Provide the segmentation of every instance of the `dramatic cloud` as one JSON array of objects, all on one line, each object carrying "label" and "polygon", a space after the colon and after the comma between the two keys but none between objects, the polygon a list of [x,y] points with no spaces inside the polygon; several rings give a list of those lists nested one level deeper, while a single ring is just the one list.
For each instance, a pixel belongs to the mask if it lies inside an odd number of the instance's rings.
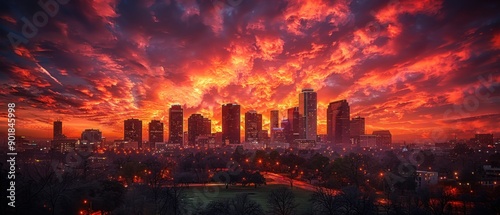
[{"label": "dramatic cloud", "polygon": [[[132,117],[142,119],[144,124],[153,119],[162,119],[167,125],[169,105],[178,103],[184,106],[186,119],[194,112],[212,118],[213,132],[221,130],[221,104],[235,101],[242,105],[242,129],[244,112],[254,109],[264,114],[264,128],[268,130],[270,109],[279,109],[285,118],[286,109],[298,105],[298,94],[302,88],[314,88],[318,93],[318,133],[326,133],[326,109],[329,102],[346,98],[350,104],[352,116],[365,116],[368,130],[390,129],[397,141],[440,141],[455,135],[466,139],[476,133],[489,132],[499,136],[498,124],[500,104],[500,4],[495,1],[428,0],[422,1],[400,0],[372,1],[328,0],[232,1],[221,0],[151,1],[131,1],[109,0],[91,1],[71,0],[67,3],[42,8],[36,1],[1,1],[0,6],[0,69],[0,103],[4,108],[8,102],[16,102],[19,134],[37,138],[51,138],[52,121],[62,119],[66,136],[77,137],[86,128],[100,128],[108,139],[122,138],[123,120]],[[7,131],[3,123],[0,128]]]}]

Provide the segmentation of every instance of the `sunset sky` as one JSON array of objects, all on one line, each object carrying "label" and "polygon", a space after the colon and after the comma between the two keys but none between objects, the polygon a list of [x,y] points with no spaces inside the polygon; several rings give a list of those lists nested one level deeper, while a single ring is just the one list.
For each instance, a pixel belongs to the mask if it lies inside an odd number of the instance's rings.
[{"label": "sunset sky", "polygon": [[254,109],[263,114],[264,130],[269,128],[269,110],[274,109],[285,110],[298,104],[298,95],[302,88],[313,88],[318,94],[318,134],[326,133],[326,109],[329,102],[346,98],[351,106],[351,117],[359,115],[366,118],[366,129],[369,134],[374,130],[389,129],[395,141],[441,141],[453,137],[471,138],[475,133],[494,133],[495,138],[500,136],[500,5],[499,1],[425,0],[359,0],[311,1],[301,0],[188,0],[184,1],[162,0],[153,1],[111,0],[70,0],[67,4],[61,5],[33,37],[16,46],[11,44],[8,34],[22,36],[24,20],[33,21],[33,16],[43,9],[34,1],[0,1],[0,105],[0,134],[6,135],[6,103],[16,102],[17,134],[34,138],[52,138],[52,121],[59,119],[63,121],[63,133],[70,137],[78,137],[85,128],[98,128],[108,140],[123,138],[123,120],[134,117],[143,120],[144,136],[147,140],[147,123],[152,119],[161,119],[168,126],[168,107],[177,103],[184,105],[185,131],[189,114],[200,113],[212,119],[213,132],[221,130],[221,104],[235,102],[241,104],[241,127],[244,132],[244,112]]}]

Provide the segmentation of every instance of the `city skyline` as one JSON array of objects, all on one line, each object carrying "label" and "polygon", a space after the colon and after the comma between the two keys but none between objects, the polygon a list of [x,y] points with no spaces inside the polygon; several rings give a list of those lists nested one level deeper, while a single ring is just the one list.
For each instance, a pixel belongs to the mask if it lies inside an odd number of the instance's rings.
[{"label": "city skyline", "polygon": [[369,214],[500,214],[500,1],[441,0],[96,0],[18,0],[0,2],[0,122],[0,173],[4,176],[0,185],[4,193],[0,214],[75,214],[278,215]]},{"label": "city skyline", "polygon": [[[235,103],[222,104],[222,116],[226,115],[229,125],[235,124],[238,118],[240,122],[239,128],[240,132],[235,136],[237,132],[229,131],[225,132],[212,130],[211,118],[206,118],[202,115],[198,113],[191,114],[187,119],[187,127],[184,128],[182,124],[176,126],[176,130],[182,129],[184,134],[188,134],[187,139],[181,142],[182,144],[193,145],[197,144],[197,137],[205,135],[215,135],[219,133],[230,142],[222,144],[238,144],[242,142],[249,142],[257,140],[260,132],[266,132],[269,136],[273,137],[272,130],[262,129],[263,122],[262,115],[254,110],[250,110],[242,114],[241,111],[241,106]],[[326,143],[337,146],[342,145],[359,144],[359,136],[367,133],[365,129],[366,125],[364,117],[358,116],[351,116],[349,103],[344,99],[330,102],[327,111],[327,133],[317,133],[314,140],[319,139],[321,135],[325,135],[326,139]],[[282,130],[283,122],[286,125],[291,139],[286,140],[292,142],[296,139],[307,139],[295,130],[300,130],[300,115],[298,106],[286,109],[286,117],[283,115],[281,120],[278,120]],[[128,140],[127,134],[131,129],[127,128],[127,123],[135,122],[129,126],[138,126],[134,123],[141,122],[139,126],[141,131],[150,137],[147,141],[151,142],[151,135],[159,130],[157,129],[151,130],[152,123],[161,125],[161,136],[167,133],[163,128],[163,124],[160,120],[152,119],[149,123],[149,129],[142,130],[142,120],[131,118],[124,120],[123,130],[124,134],[123,138],[117,138],[113,140]],[[62,121],[58,120],[53,122],[53,140],[63,139],[67,138],[62,129]],[[178,120],[182,115],[183,110],[181,105],[175,104],[171,106],[170,111],[174,110],[181,115],[175,117],[173,121]],[[304,92],[309,93],[313,93],[313,100],[316,100],[316,95],[313,89],[303,89],[299,96],[299,100],[304,98]],[[374,136],[387,134],[392,137],[390,130],[383,129],[373,131]],[[434,143],[438,143],[458,138],[456,135],[451,138],[445,139],[433,139]],[[270,126],[276,115],[276,110],[271,110],[270,115]],[[493,133],[483,134],[475,133],[475,137],[489,135],[493,138]],[[178,144],[179,140],[170,140],[171,138],[166,142]],[[133,129],[132,133],[136,133],[136,129]],[[234,126],[229,126],[234,130]],[[85,129],[85,131],[95,129]],[[317,113],[312,114],[316,117]],[[391,143],[392,139],[387,142]],[[156,142],[164,142],[162,141],[153,141]],[[234,142],[238,137],[238,141]],[[466,139],[470,137],[463,137]]]},{"label": "city skyline", "polygon": [[[24,20],[32,21],[33,15],[44,10],[37,4],[1,2],[0,20],[2,40],[0,86],[1,105],[16,102],[17,134],[36,139],[50,139],[53,135],[53,121],[64,120],[64,136],[75,138],[88,128],[99,128],[109,140],[123,138],[123,120],[133,118],[148,122],[156,118],[165,124],[165,141],[169,135],[169,107],[179,103],[183,109],[182,125],[186,131],[188,115],[198,113],[212,120],[212,132],[222,131],[221,105],[232,102],[241,104],[241,115],[252,109],[262,114],[263,129],[270,131],[270,110],[278,110],[283,117],[289,108],[300,106],[297,98],[302,89],[313,88],[317,94],[317,134],[327,134],[326,112],[329,102],[346,99],[351,107],[351,117],[359,115],[366,119],[366,134],[378,130],[390,130],[395,141],[431,141],[435,139],[466,138],[478,133],[492,133],[499,137],[500,77],[499,69],[500,39],[498,5],[487,2],[448,1],[430,0],[421,2],[398,0],[370,2],[356,1],[310,1],[306,4],[299,1],[242,1],[236,5],[189,1],[145,2],[94,2],[86,4],[76,0],[60,6],[43,27],[37,28],[36,35],[17,45],[12,45],[12,35],[23,36]],[[6,124],[0,124],[0,136],[6,135]],[[244,120],[241,116],[240,125],[242,135]],[[7,120],[6,114],[1,114],[0,120]],[[144,128],[142,137],[148,135]]]}]

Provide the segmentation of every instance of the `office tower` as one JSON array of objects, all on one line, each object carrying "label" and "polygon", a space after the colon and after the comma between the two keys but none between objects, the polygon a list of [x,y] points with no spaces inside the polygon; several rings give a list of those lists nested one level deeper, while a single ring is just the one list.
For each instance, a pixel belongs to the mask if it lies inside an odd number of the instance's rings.
[{"label": "office tower", "polygon": [[256,111],[252,110],[245,113],[245,140],[246,142],[259,141],[259,132],[261,132],[262,128],[262,114],[258,114]]},{"label": "office tower", "polygon": [[213,134],[215,138],[215,144],[219,146],[223,145],[222,136],[222,132],[217,132]]},{"label": "office tower", "polygon": [[387,146],[391,145],[392,141],[392,136],[389,130],[380,130],[378,131],[373,131],[372,134],[376,136],[376,142],[377,146]]},{"label": "office tower", "polygon": [[181,105],[172,105],[169,110],[169,143],[174,144],[183,144],[183,110]]},{"label": "office tower", "polygon": [[102,132],[97,129],[87,129],[82,132],[80,140],[81,142],[80,146],[85,145],[90,148],[93,149],[97,148],[98,146],[101,147],[103,141]]},{"label": "office tower", "polygon": [[51,143],[51,150],[57,151],[60,152],[69,152],[75,150],[75,148],[78,144],[78,139],[68,139],[64,138],[62,139],[52,140]]},{"label": "office tower", "polygon": [[192,114],[188,119],[188,144],[190,145],[194,145],[196,144],[196,140],[199,136],[204,134],[205,130],[205,118],[200,114]]},{"label": "office tower", "polygon": [[283,134],[287,143],[291,143],[293,142],[292,137],[291,124],[290,126],[289,120],[285,118],[286,119],[282,119],[281,123],[281,127],[283,130]]},{"label": "office tower", "polygon": [[363,118],[359,116],[356,117],[351,119],[350,124],[350,137],[353,139],[354,143],[354,144],[358,144],[360,140],[360,135],[365,135],[365,118]]},{"label": "office tower", "polygon": [[356,144],[361,147],[374,148],[377,146],[377,137],[376,135],[372,135],[362,134],[363,135],[359,135],[357,139],[354,139],[358,141],[357,142]]},{"label": "office tower", "polygon": [[269,129],[270,127],[271,141],[272,141],[274,137],[274,133],[272,132],[276,131],[272,128],[279,128],[279,111],[277,110],[271,110],[270,113],[270,124]]},{"label": "office tower", "polygon": [[351,144],[350,137],[350,108],[348,102],[345,100],[341,100],[339,101],[331,102],[328,107],[327,112],[327,131],[328,139],[331,143],[336,144]]},{"label": "office tower", "polygon": [[152,120],[149,124],[149,138],[150,148],[155,148],[155,143],[158,142],[164,142],[164,125],[161,121],[157,120]]},{"label": "office tower", "polygon": [[288,135],[287,140],[289,143],[293,143],[294,140],[299,138],[300,132],[300,122],[299,107],[292,107],[287,110],[288,123],[290,127],[290,132]]},{"label": "office tower", "polygon": [[317,93],[312,89],[303,89],[299,96],[299,124],[300,128],[299,130],[301,139],[316,140],[317,136]]},{"label": "office tower", "polygon": [[258,137],[259,141],[265,142],[269,140],[269,138],[268,131],[266,130],[262,130],[258,133]]},{"label": "office tower", "polygon": [[188,132],[186,131],[183,132],[183,136],[182,141],[183,139],[182,145],[184,146],[188,146],[188,138],[189,140],[188,136]]},{"label": "office tower", "polygon": [[58,120],[53,122],[53,138],[54,140],[65,139],[65,137],[62,132],[62,121],[61,121]]},{"label": "office tower", "polygon": [[276,127],[272,129],[273,136],[271,138],[271,144],[280,143],[285,143],[286,141],[285,133],[284,132],[284,128],[278,128]]},{"label": "office tower", "polygon": [[279,124],[279,110],[271,110],[270,113],[270,129],[274,128],[278,128],[280,127]]},{"label": "office tower", "polygon": [[211,135],[211,120],[208,118],[204,118],[203,125],[203,130],[202,134],[207,135]]},{"label": "office tower", "polygon": [[102,138],[102,133],[100,130],[96,129],[86,129],[82,132],[80,141],[85,142],[99,144],[102,142],[103,136]]},{"label": "office tower", "polygon": [[222,107],[222,140],[225,145],[227,143],[232,144],[239,144],[240,142],[240,106],[241,105],[228,103],[229,104],[223,104]]},{"label": "office tower", "polygon": [[350,133],[351,137],[353,137],[366,134],[365,133],[365,118],[358,116],[356,117],[351,119],[350,124]]},{"label": "office tower", "polygon": [[138,148],[142,148],[142,121],[138,119],[135,119],[131,118],[133,119],[128,119],[124,121],[124,141],[126,141],[137,142],[138,146]]}]

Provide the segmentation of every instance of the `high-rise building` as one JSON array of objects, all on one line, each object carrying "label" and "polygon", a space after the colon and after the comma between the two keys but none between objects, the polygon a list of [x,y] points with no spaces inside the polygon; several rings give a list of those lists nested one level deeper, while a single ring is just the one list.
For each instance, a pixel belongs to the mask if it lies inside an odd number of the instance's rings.
[{"label": "high-rise building", "polygon": [[286,142],[286,138],[284,132],[284,128],[280,128],[277,127],[273,128],[273,133],[272,131],[273,136],[271,138],[271,144],[280,143],[284,143]]},{"label": "high-rise building", "polygon": [[391,145],[392,141],[392,136],[389,130],[380,130],[378,131],[373,131],[372,134],[376,136],[376,142],[377,146],[387,146]]},{"label": "high-rise building", "polygon": [[[288,143],[293,143],[294,140],[299,138],[300,132],[300,122],[299,107],[292,107],[287,110],[287,113],[289,128],[290,129],[286,138]],[[287,133],[287,131],[284,132]]]},{"label": "high-rise building", "polygon": [[283,130],[283,134],[287,143],[292,143],[293,141],[294,140],[290,141],[292,136],[291,126],[288,119],[284,118],[281,122],[281,127]]},{"label": "high-rise building", "polygon": [[62,121],[61,121],[58,120],[53,122],[53,138],[54,140],[65,139],[65,137],[62,132]]},{"label": "high-rise building", "polygon": [[189,145],[193,145],[197,144],[197,138],[202,135],[209,135],[210,133],[211,132],[207,132],[206,123],[207,123],[206,118],[205,118],[200,114],[192,114],[188,119],[188,143]]},{"label": "high-rise building", "polygon": [[208,135],[210,135],[212,133],[211,130],[211,120],[208,118],[204,118],[203,125],[203,134]]},{"label": "high-rise building", "polygon": [[259,141],[259,132],[261,132],[262,128],[262,114],[258,114],[256,111],[252,110],[245,113],[245,140],[246,142]]},{"label": "high-rise building", "polygon": [[149,124],[149,138],[150,148],[155,148],[155,143],[158,142],[164,142],[164,125],[161,121],[157,120],[152,120]]},{"label": "high-rise building", "polygon": [[299,96],[299,127],[300,125],[299,133],[301,139],[316,140],[317,136],[317,93],[312,89],[303,89]]},{"label": "high-rise building", "polygon": [[222,107],[222,139],[223,143],[235,144],[239,144],[240,142],[240,105],[236,104],[229,103],[227,104],[223,104]]},{"label": "high-rise building", "polygon": [[100,130],[96,129],[86,129],[82,132],[81,137],[81,139],[80,139],[82,142],[85,141],[89,143],[94,143],[99,144],[102,142],[103,136],[102,138],[102,133]]},{"label": "high-rise building", "polygon": [[183,137],[182,141],[183,139],[182,145],[184,146],[188,146],[188,140],[189,136],[188,138],[188,133],[189,132],[185,131],[183,133]]},{"label": "high-rise building", "polygon": [[357,140],[358,140],[356,144],[360,147],[363,147],[372,148],[376,147],[377,143],[377,137],[376,135],[372,135],[362,134],[363,135],[359,135]]},{"label": "high-rise building", "polygon": [[142,148],[142,121],[138,119],[135,119],[131,118],[133,119],[128,119],[124,121],[124,141],[128,141],[137,142],[138,144],[138,148]]},{"label": "high-rise building", "polygon": [[272,131],[272,128],[278,128],[280,127],[279,122],[279,110],[271,110],[270,113],[270,128]]},{"label": "high-rise building", "polygon": [[353,137],[366,134],[365,133],[365,118],[358,116],[353,118],[352,118],[350,122],[350,133],[351,137]]},{"label": "high-rise building", "polygon": [[102,132],[97,129],[87,129],[83,131],[81,135],[81,139],[80,139],[82,144],[85,145],[89,146],[90,148],[94,149],[99,146],[102,146],[103,139],[102,134]]},{"label": "high-rise building", "polygon": [[271,141],[272,141],[274,137],[275,136],[273,132],[276,131],[272,128],[279,128],[279,110],[271,110],[270,113],[270,124],[269,129],[270,127]]},{"label": "high-rise building", "polygon": [[350,136],[353,140],[355,144],[359,144],[360,139],[360,135],[364,135],[365,133],[365,118],[363,118],[359,116],[352,118],[350,122]]},{"label": "high-rise building", "polygon": [[68,139],[64,138],[62,139],[52,140],[51,143],[51,149],[55,151],[62,152],[68,152],[74,150],[77,145],[78,141],[77,139]]},{"label": "high-rise building", "polygon": [[327,133],[329,141],[334,144],[350,144],[350,108],[348,102],[345,100],[341,100],[339,101],[331,102],[328,107],[327,112]]},{"label": "high-rise building", "polygon": [[290,126],[292,138],[290,143],[294,142],[292,141],[299,138],[300,136],[300,119],[299,108],[297,107],[292,107],[287,110],[287,115]]},{"label": "high-rise building", "polygon": [[181,105],[172,105],[169,110],[169,143],[174,144],[183,144],[183,110]]},{"label": "high-rise building", "polygon": [[261,130],[258,135],[258,139],[262,142],[265,142],[269,140],[269,138],[268,131],[266,130]]}]

